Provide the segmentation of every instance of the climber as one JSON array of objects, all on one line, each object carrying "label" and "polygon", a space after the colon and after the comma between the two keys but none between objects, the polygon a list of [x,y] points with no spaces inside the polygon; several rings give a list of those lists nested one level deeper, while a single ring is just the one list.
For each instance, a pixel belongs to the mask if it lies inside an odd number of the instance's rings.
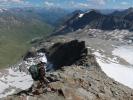
[{"label": "climber", "polygon": [[45,61],[44,63],[42,59],[39,64],[38,62],[37,68],[38,66],[38,71],[39,73],[38,74],[40,83],[44,83],[47,84],[48,80],[47,82],[46,73],[46,64]]},{"label": "climber", "polygon": [[46,62],[45,58],[42,58],[38,61],[40,62],[36,65],[32,65],[29,69],[29,71],[31,75],[33,80],[36,81],[40,81],[40,83],[46,83],[46,76],[45,78],[46,72]]},{"label": "climber", "polygon": [[47,87],[49,81],[48,80],[46,77],[46,66],[47,66],[46,62],[47,62],[45,57],[41,57],[43,58],[39,59],[39,63],[35,65],[32,65],[29,69],[29,71],[31,75],[33,80],[34,80],[32,88],[32,94],[40,94],[40,90],[39,89],[43,88],[43,90],[46,86]]}]

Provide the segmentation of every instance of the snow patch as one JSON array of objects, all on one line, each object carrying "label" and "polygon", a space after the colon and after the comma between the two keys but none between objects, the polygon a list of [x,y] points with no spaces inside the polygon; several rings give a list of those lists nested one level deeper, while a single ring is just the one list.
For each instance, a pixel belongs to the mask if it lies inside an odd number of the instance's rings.
[{"label": "snow patch", "polygon": [[116,48],[113,52],[113,56],[114,55],[118,56],[124,59],[129,63],[133,65],[133,46],[124,46]]},{"label": "snow patch", "polygon": [[0,88],[1,86],[0,91],[0,98],[5,97],[8,95],[9,95],[15,92],[15,89],[19,89],[24,90],[30,88],[33,83],[33,81],[30,75],[25,74],[27,73],[22,72],[18,71],[20,70],[16,71],[14,69],[8,68],[10,69],[6,69],[7,73],[8,74],[3,74],[3,75],[0,79]]},{"label": "snow patch", "polygon": [[25,90],[29,88],[30,88],[33,83],[33,81],[31,77],[31,75],[29,75],[28,68],[32,65],[34,65],[40,62],[40,59],[46,60],[45,61],[47,64],[47,60],[45,54],[46,53],[38,53],[37,57],[31,58],[29,58],[25,61],[21,61],[17,64],[11,67],[12,68],[5,69],[1,72],[0,73],[0,98],[7,97],[5,96],[10,95],[16,92],[16,90]]},{"label": "snow patch", "polygon": [[14,93],[16,91],[14,89],[6,93],[0,94],[0,98],[3,98],[7,96],[8,95],[10,95]]},{"label": "snow patch", "polygon": [[84,15],[85,14],[79,14],[79,18],[82,18]]},{"label": "snow patch", "polygon": [[94,53],[96,56],[96,58],[103,71],[110,77],[119,82],[133,89],[133,70],[132,66],[126,66],[113,62],[109,61],[111,62],[106,62],[104,58],[103,60],[103,55],[99,54],[101,53],[96,52]]}]

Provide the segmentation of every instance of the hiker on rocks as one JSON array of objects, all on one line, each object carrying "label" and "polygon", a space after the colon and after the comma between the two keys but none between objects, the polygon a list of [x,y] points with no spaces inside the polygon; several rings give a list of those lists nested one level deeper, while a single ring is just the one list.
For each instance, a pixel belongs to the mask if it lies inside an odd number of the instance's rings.
[{"label": "hiker on rocks", "polygon": [[38,72],[39,76],[39,80],[42,84],[43,83],[47,84],[48,80],[47,82],[46,75],[46,63],[41,61],[41,62],[37,65],[38,69],[39,74]]},{"label": "hiker on rocks", "polygon": [[40,89],[45,89],[43,88],[47,87],[49,81],[47,80],[46,75],[46,59],[45,58],[41,58],[38,64],[36,65],[32,65],[29,69],[30,75],[31,73],[32,78],[34,81],[32,88],[32,93],[35,94],[39,94],[43,92],[41,91],[45,91]]},{"label": "hiker on rocks", "polygon": [[31,75],[33,80],[35,81],[39,81],[41,83],[47,83],[45,75],[46,75],[46,60],[43,58],[39,60],[41,61],[36,65],[32,65],[29,69],[29,71]]}]

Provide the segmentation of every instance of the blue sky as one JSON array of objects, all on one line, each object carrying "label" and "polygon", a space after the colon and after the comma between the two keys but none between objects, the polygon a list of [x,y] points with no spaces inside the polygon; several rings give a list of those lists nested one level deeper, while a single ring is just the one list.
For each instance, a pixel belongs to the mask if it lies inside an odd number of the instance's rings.
[{"label": "blue sky", "polygon": [[0,0],[0,7],[15,7],[22,6],[20,7],[27,6],[42,7],[54,7],[69,8],[81,9],[84,8],[91,8],[106,9],[104,8],[113,9],[122,9],[130,7],[133,7],[133,0]]}]

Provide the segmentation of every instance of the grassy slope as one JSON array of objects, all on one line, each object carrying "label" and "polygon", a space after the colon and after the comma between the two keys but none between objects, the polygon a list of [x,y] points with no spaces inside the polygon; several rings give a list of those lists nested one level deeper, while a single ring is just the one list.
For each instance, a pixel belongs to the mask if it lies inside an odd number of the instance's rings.
[{"label": "grassy slope", "polygon": [[51,32],[53,28],[44,23],[41,23],[37,21],[32,21],[34,22],[30,23],[18,25],[14,26],[16,25],[10,26],[9,27],[2,25],[4,26],[0,27],[0,68],[2,68],[8,65],[16,63],[16,62],[27,50],[28,49],[30,48],[30,43],[29,45],[27,41],[31,40],[32,38],[40,36],[44,36]]}]

